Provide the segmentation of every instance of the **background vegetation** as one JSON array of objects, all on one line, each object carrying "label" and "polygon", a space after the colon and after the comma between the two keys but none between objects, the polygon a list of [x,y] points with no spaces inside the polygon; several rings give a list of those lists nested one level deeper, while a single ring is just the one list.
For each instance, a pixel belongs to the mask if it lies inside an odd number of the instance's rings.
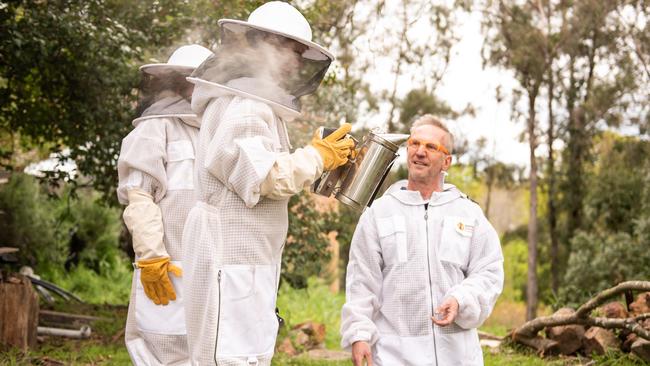
[{"label": "background vegetation", "polygon": [[[306,143],[315,126],[355,120],[359,137],[368,129],[362,122],[377,119],[388,132],[406,132],[413,118],[427,112],[444,117],[453,128],[456,118],[475,114],[472,105],[457,111],[436,94],[460,36],[459,19],[468,14],[478,14],[482,22],[484,64],[514,76],[515,84],[498,88],[495,103],[510,102],[512,122],[521,128],[521,140],[529,146],[529,163],[522,167],[497,161],[485,137],[470,143],[467,136],[457,135],[455,162],[448,179],[480,204],[501,235],[506,273],[505,290],[484,329],[501,335],[526,319],[568,304],[574,306],[598,291],[625,280],[650,278],[650,109],[650,2],[643,0],[617,1],[580,0],[572,1],[467,0],[450,3],[415,0],[396,2],[362,0],[292,1],[313,24],[314,40],[330,48],[338,56],[318,93],[304,101],[304,117],[290,131],[294,147]],[[115,304],[110,310],[120,325],[130,290],[132,250],[116,203],[116,160],[121,140],[131,128],[139,78],[137,67],[146,62],[164,61],[175,47],[189,42],[215,48],[219,36],[216,21],[225,17],[243,19],[263,1],[75,0],[71,1],[1,1],[0,10],[0,178],[9,177],[0,187],[0,245],[20,248],[12,270],[28,264],[41,277],[71,291],[90,304]],[[343,301],[342,293],[330,295],[331,285],[343,289],[349,244],[359,213],[320,200],[304,193],[291,199],[289,235],[285,249],[279,305],[290,326],[309,319],[327,324],[326,347],[338,349],[338,312]],[[98,362],[120,364],[127,358],[116,329],[106,329],[91,347],[68,342],[44,347],[36,352],[76,363]],[[535,364],[542,363],[516,347],[495,355],[486,352],[486,364]],[[59,168],[37,172],[25,168],[52,155]],[[390,74],[375,76],[376,57],[392,64]],[[6,352],[0,360],[12,364],[29,361],[29,356]],[[368,75],[390,79],[380,90],[372,89]],[[634,362],[618,354],[596,360],[603,363]],[[406,177],[405,167],[396,167],[390,181]],[[308,360],[278,359],[278,364],[310,364]],[[328,233],[335,233],[340,248],[334,252]],[[373,44],[372,54],[360,52],[360,44]],[[428,30],[425,35],[410,30],[417,27]],[[336,271],[328,263],[337,258]]]}]

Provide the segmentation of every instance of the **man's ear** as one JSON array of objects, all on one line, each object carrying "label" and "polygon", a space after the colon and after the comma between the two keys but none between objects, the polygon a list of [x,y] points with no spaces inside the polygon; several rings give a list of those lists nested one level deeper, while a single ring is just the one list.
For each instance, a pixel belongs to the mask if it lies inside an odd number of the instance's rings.
[{"label": "man's ear", "polygon": [[443,162],[443,170],[447,171],[451,165],[452,161],[452,155],[446,155]]}]

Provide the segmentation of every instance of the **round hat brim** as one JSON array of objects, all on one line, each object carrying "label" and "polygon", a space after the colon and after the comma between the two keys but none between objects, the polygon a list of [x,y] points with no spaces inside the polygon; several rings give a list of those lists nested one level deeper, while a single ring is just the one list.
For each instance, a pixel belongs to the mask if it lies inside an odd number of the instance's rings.
[{"label": "round hat brim", "polygon": [[143,65],[138,69],[141,71],[153,75],[157,75],[172,71],[188,75],[192,73],[195,69],[194,67],[190,66],[173,65],[162,63],[157,63],[155,64],[147,64]]},{"label": "round hat brim", "polygon": [[334,55],[325,48],[313,42],[282,32],[277,31],[272,29],[256,25],[250,23],[245,21],[230,19],[221,19],[217,22],[221,28],[225,25],[232,24],[246,27],[255,29],[289,38],[316,50],[320,53],[327,57],[330,61],[334,61],[335,59]]},{"label": "round hat brim", "polygon": [[282,104],[243,91],[220,84],[213,82],[208,81],[200,78],[189,77],[185,79],[194,84],[202,84],[217,88],[228,92],[233,94],[252,99],[257,100],[270,105],[271,107],[279,109],[286,113],[286,115],[293,118],[297,118],[301,116],[301,113]]}]

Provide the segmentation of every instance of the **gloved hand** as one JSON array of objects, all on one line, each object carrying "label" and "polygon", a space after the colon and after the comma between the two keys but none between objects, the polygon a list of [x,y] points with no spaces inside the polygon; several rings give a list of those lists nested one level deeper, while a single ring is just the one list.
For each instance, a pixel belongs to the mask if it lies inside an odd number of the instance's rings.
[{"label": "gloved hand", "polygon": [[321,138],[318,129],[314,134],[311,144],[319,153],[323,161],[324,170],[327,171],[332,170],[346,163],[351,152],[354,146],[354,141],[349,137],[343,137],[351,131],[351,126],[348,122],[342,125],[342,126],[325,138]]},{"label": "gloved hand", "polygon": [[176,296],[173,285],[169,277],[168,272],[172,272],[175,276],[179,277],[183,274],[181,268],[177,267],[170,263],[170,257],[161,257],[152,259],[140,260],[136,262],[137,266],[141,269],[140,278],[146,295],[157,305],[167,305],[170,300],[175,300]]}]

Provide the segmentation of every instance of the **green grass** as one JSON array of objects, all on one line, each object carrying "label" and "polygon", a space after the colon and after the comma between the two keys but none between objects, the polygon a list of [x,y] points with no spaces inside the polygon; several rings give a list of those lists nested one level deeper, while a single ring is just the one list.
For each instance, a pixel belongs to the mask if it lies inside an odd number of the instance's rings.
[{"label": "green grass", "polygon": [[320,360],[316,360],[310,359],[305,356],[291,357],[281,354],[276,354],[272,361],[272,366],[348,366],[352,363],[348,360],[342,361]]},{"label": "green grass", "polygon": [[[60,305],[54,310],[97,316],[107,319],[92,324],[93,334],[89,340],[71,340],[49,337],[35,349],[25,354],[14,349],[0,353],[0,365],[24,366],[31,365],[47,365],[49,360],[55,360],[67,365],[131,365],[124,343],[122,331],[125,323],[127,306],[95,305]],[[338,350],[340,339],[339,332],[340,310],[344,302],[344,294],[332,294],[324,280],[310,279],[308,289],[297,290],[285,285],[279,290],[278,305],[287,325],[283,332],[286,336],[287,328],[305,321],[322,322],[326,327],[326,339],[325,344],[328,349]],[[591,360],[584,357],[541,358],[525,347],[514,344],[505,344],[495,354],[488,348],[483,350],[485,366],[585,365]],[[518,314],[523,304],[507,301],[498,304],[493,317],[481,329],[487,332],[502,336],[513,326],[513,314]],[[331,366],[352,365],[349,360],[338,361],[310,359],[307,355],[292,357],[277,353],[272,362],[272,366]],[[614,352],[603,356],[594,356],[594,365],[617,366],[635,366],[645,364],[632,355]],[[278,341],[284,339],[280,334]]]},{"label": "green grass", "polygon": [[285,284],[281,287],[278,296],[277,306],[280,310],[280,315],[284,318],[288,328],[306,321],[312,321],[325,324],[326,329],[325,347],[329,349],[340,349],[340,337],[339,333],[340,323],[340,311],[345,301],[345,295],[340,293],[338,294],[332,294],[322,279],[311,278],[307,289],[296,290]]}]

